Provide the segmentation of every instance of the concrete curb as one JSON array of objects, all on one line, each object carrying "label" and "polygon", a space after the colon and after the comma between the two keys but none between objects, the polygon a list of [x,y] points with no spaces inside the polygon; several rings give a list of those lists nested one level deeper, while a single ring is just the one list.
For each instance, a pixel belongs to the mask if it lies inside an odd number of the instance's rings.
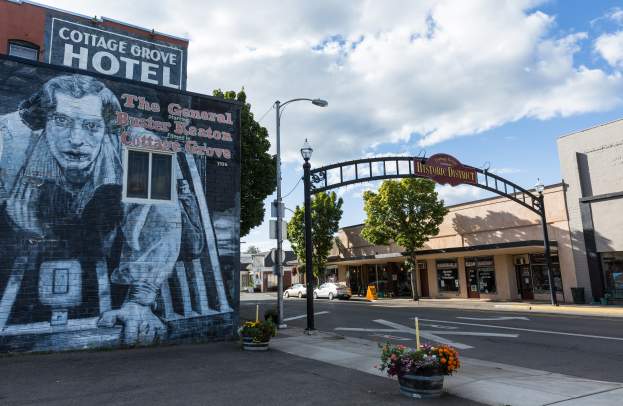
[{"label": "concrete curb", "polygon": [[[562,314],[582,316],[611,317],[623,317],[623,307],[619,306],[587,305],[577,305],[563,304],[559,306],[553,306],[549,304],[541,303],[511,302],[494,302],[489,300],[467,299],[421,299],[415,302],[410,299],[380,299],[370,302],[363,298],[351,298],[347,303],[367,304],[377,307],[406,307],[445,308],[469,310],[485,310],[519,312],[529,312],[547,314]],[[241,293],[241,302],[253,303],[276,300],[276,293]],[[290,300],[299,300],[294,298]]]},{"label": "concrete curb", "polygon": [[[462,357],[462,367],[457,374],[446,378],[443,389],[455,396],[491,405],[501,405],[526,406],[558,404],[563,405],[610,405],[619,404],[623,391],[623,383],[598,381],[481,360]],[[291,354],[357,370],[379,376],[387,376],[375,367],[379,362],[379,352],[378,343],[370,340],[341,336],[333,333],[319,332],[311,336],[303,334],[302,330],[293,329],[270,343],[273,349]]]},{"label": "concrete curb", "polygon": [[373,304],[373,306],[400,307],[452,308],[457,309],[489,310],[519,312],[531,312],[549,314],[563,314],[585,316],[612,317],[623,317],[623,307],[613,306],[587,305],[570,305],[566,304],[558,306],[553,306],[549,304],[537,303],[511,302],[497,302],[462,299],[421,299],[417,302],[414,302],[409,299],[382,299]]}]

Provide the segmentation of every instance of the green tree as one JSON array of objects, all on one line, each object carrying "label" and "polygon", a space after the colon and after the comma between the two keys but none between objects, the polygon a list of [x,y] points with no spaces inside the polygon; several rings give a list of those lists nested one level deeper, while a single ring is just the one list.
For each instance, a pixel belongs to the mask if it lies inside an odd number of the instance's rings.
[{"label": "green tree", "polygon": [[405,264],[411,273],[411,284],[413,299],[417,301],[417,263],[416,252],[433,236],[438,235],[439,227],[448,211],[445,207],[443,200],[439,200],[435,188],[435,183],[427,179],[417,178],[406,178],[399,181],[390,180],[384,181],[377,193],[368,191],[364,193],[364,209],[367,215],[362,232],[362,236],[371,243],[377,245],[383,245],[388,244],[392,241],[404,248],[408,258]]},{"label": "green tree", "polygon": [[276,161],[268,152],[270,145],[266,128],[261,126],[254,118],[250,104],[246,102],[247,98],[243,88],[240,92],[230,91],[224,92],[218,89],[213,91],[213,95],[228,100],[235,100],[243,103],[241,114],[241,126],[240,130],[241,144],[241,212],[240,235],[242,237],[249,233],[251,229],[261,224],[265,215],[264,201],[266,197],[273,193],[276,187]]},{"label": "green tree", "polygon": [[245,252],[247,254],[259,254],[260,252],[259,248],[253,245],[250,245]]},{"label": "green tree", "polygon": [[[313,254],[312,263],[314,276],[318,279],[320,270],[324,268],[333,244],[334,234],[339,230],[339,224],[343,211],[342,212],[343,199],[338,197],[335,193],[328,194],[323,192],[314,196],[311,202],[312,226],[312,242]],[[297,257],[300,264],[306,263],[305,245],[304,208],[297,206],[293,216],[288,225],[287,234],[293,250]]]}]

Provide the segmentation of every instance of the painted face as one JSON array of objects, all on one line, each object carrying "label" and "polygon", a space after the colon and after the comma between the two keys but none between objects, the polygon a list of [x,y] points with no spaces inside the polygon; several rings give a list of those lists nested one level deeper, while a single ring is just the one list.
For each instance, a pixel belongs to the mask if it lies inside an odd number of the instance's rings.
[{"label": "painted face", "polygon": [[46,124],[45,134],[50,151],[66,174],[72,174],[80,178],[79,174],[89,167],[94,161],[99,153],[105,132],[105,124],[102,114],[102,102],[99,96],[89,94],[79,99],[58,91],[55,95],[57,104],[54,112],[49,113]]}]

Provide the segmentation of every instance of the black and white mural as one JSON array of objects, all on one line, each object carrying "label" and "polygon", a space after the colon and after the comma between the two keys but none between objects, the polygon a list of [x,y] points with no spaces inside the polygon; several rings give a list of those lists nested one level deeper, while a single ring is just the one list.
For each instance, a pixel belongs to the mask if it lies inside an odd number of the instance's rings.
[{"label": "black and white mural", "polygon": [[62,68],[0,57],[0,351],[42,351],[109,346],[150,344],[164,341],[220,338],[232,335],[237,321],[239,242],[239,105],[209,97],[133,82],[89,75]]}]

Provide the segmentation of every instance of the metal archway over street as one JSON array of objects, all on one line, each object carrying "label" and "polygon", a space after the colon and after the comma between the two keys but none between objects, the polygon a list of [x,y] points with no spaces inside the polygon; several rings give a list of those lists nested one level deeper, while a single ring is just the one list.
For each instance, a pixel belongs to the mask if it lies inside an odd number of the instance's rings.
[{"label": "metal archway over street", "polygon": [[[366,182],[381,180],[413,177],[430,179],[436,183],[454,186],[465,184],[483,189],[509,199],[527,208],[540,216],[542,226],[544,247],[549,286],[553,286],[552,264],[543,193],[540,189],[537,194],[487,170],[465,165],[453,156],[446,154],[436,154],[430,157],[415,157],[395,156],[368,158],[337,163],[311,169],[309,158],[304,156],[305,229],[306,257],[312,257],[311,230],[311,195],[349,185]],[[308,261],[306,271],[308,283],[307,308],[308,330],[314,330],[312,290],[312,264]],[[550,289],[552,305],[557,305],[556,289]]]},{"label": "metal archway over street", "polygon": [[466,184],[481,188],[512,200],[540,215],[544,212],[540,202],[539,196],[520,186],[500,176],[482,169],[461,164],[456,158],[446,154],[437,154],[428,158],[420,157],[382,157],[362,159],[337,163],[310,170],[312,194],[357,183],[380,180],[413,177],[428,178],[438,183],[454,186],[461,184]]}]

